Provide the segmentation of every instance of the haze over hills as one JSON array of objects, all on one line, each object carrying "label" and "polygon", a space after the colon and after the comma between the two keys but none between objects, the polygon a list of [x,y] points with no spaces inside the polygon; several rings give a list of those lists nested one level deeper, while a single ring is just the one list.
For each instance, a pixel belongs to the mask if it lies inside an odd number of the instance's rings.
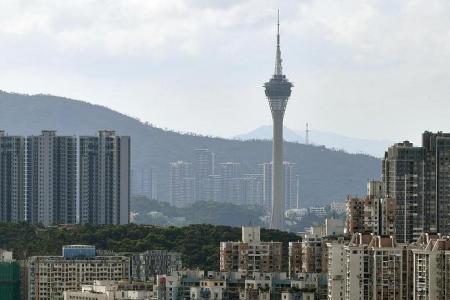
[{"label": "haze over hills", "polygon": [[[258,163],[271,160],[271,142],[262,140],[241,141],[179,133],[160,129],[105,107],[65,98],[46,95],[25,95],[0,92],[0,128],[5,130],[9,135],[22,135],[39,134],[42,129],[56,129],[58,134],[71,135],[94,135],[100,129],[116,130],[120,135],[131,135],[132,169],[153,168],[158,178],[159,199],[168,201],[169,162],[179,160],[193,160],[193,150],[197,148],[208,148],[215,153],[217,162],[233,161],[242,163],[243,173],[256,173]],[[379,178],[381,165],[379,159],[364,154],[353,154],[328,149],[322,146],[318,146],[287,142],[285,146],[285,159],[297,164],[301,185],[301,206],[324,204],[334,201],[342,201],[348,194],[364,195],[367,179]]]},{"label": "haze over hills", "polygon": [[[316,145],[323,145],[328,148],[333,149],[341,149],[350,153],[362,153],[371,155],[377,157],[383,157],[384,153],[388,147],[394,144],[394,142],[387,140],[373,140],[350,137],[326,131],[314,130],[309,129],[309,143]],[[250,140],[254,139],[269,140],[272,138],[272,125],[263,125],[247,133],[236,136],[235,138],[241,140]],[[297,131],[284,127],[284,141],[305,143],[305,131]]]}]

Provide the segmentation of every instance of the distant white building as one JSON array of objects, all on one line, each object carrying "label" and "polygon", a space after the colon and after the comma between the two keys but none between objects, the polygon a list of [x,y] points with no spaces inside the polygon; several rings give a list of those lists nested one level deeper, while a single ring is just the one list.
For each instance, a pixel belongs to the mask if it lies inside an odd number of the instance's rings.
[{"label": "distant white building", "polygon": [[3,249],[0,249],[0,262],[12,262],[13,260],[13,253],[12,251],[8,251]]},{"label": "distant white building", "polygon": [[321,206],[323,207],[310,207],[309,209],[309,213],[313,215],[320,216],[318,217],[322,217],[326,216],[326,212],[325,207]]},{"label": "distant white building", "polygon": [[345,221],[342,219],[327,218],[325,221],[325,235],[328,236],[338,235],[342,235],[344,234],[345,226]]},{"label": "distant white building", "polygon": [[64,291],[64,300],[149,300],[153,298],[153,289],[145,289],[141,289],[127,290],[120,287],[119,284],[113,281],[96,281],[91,285],[82,285],[81,291]]},{"label": "distant white building", "polygon": [[346,210],[346,203],[344,202],[334,202],[330,203],[330,208],[331,212],[333,212],[337,214],[345,214]]}]

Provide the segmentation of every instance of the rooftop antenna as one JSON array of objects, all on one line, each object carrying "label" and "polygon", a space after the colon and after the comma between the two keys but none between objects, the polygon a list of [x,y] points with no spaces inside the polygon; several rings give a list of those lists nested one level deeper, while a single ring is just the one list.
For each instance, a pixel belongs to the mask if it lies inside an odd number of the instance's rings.
[{"label": "rooftop antenna", "polygon": [[282,75],[282,63],[280,45],[280,30],[279,15],[279,11],[278,9],[277,26],[277,47],[276,52],[275,71],[275,75]]},{"label": "rooftop antenna", "polygon": [[309,125],[310,124],[306,123],[305,138],[305,144],[309,145]]}]

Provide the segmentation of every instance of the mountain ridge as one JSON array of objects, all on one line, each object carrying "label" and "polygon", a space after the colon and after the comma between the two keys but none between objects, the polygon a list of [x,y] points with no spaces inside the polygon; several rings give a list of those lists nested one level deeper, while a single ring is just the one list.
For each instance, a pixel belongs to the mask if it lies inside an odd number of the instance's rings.
[{"label": "mountain ridge", "polygon": [[[386,149],[395,143],[393,141],[385,140],[374,140],[347,136],[340,134],[323,130],[315,130],[309,129],[309,142],[314,145],[320,146],[322,145],[330,149],[342,150],[352,154],[358,153],[367,154],[376,157],[382,157]],[[233,138],[240,140],[251,140],[255,139],[266,140],[271,140],[272,136],[272,125],[262,125],[248,132],[234,136]],[[305,131],[299,131],[284,127],[284,141],[305,143]]]},{"label": "mountain ridge", "polygon": [[[95,135],[99,129],[111,129],[122,135],[131,135],[132,168],[152,168],[158,178],[159,199],[168,201],[169,171],[169,162],[179,160],[193,161],[194,149],[204,147],[214,152],[218,162],[235,161],[241,163],[243,173],[255,173],[258,169],[257,164],[271,160],[271,141],[242,141],[164,130],[106,107],[79,100],[42,94],[34,95],[0,92],[0,129],[11,135],[22,135],[39,134],[42,129],[54,129],[59,134],[78,135]],[[379,159],[363,154],[353,154],[328,149],[322,146],[306,145],[297,143],[285,142],[285,159],[296,163],[300,181],[302,206],[328,203],[332,201],[342,200],[349,194],[356,195],[365,194],[365,180],[379,177],[381,164]]]}]

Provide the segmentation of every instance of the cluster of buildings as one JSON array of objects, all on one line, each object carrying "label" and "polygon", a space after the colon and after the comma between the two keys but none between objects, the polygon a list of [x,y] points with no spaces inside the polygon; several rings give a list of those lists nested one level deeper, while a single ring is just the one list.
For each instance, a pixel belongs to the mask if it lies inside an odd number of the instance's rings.
[{"label": "cluster of buildings", "polygon": [[42,224],[46,226],[57,224],[129,224],[130,200],[130,138],[126,136],[117,136],[114,131],[99,131],[97,136],[58,136],[55,131],[45,130],[39,135],[26,137],[20,136],[10,136],[0,130],[0,222],[14,222],[27,221],[34,224]]},{"label": "cluster of buildings", "polygon": [[[196,149],[194,162],[178,161],[170,163],[170,201],[172,205],[180,207],[186,206],[198,201],[211,201],[226,202],[241,205],[250,205],[263,207],[270,212],[272,205],[272,163],[263,163],[257,166],[258,172],[250,174],[243,173],[241,164],[236,162],[226,162],[215,164],[215,154],[207,149]],[[285,161],[283,165],[284,167],[284,193],[283,195],[286,209],[298,208],[299,190],[299,179],[295,172],[295,164]]]},{"label": "cluster of buildings", "polygon": [[61,256],[33,256],[23,261],[17,262],[12,259],[12,252],[0,250],[0,298],[6,300],[46,300],[69,299],[85,300],[102,299],[132,299],[141,300],[154,299],[150,296],[157,274],[171,274],[182,269],[181,253],[162,250],[151,250],[140,253],[116,253],[109,251],[96,250],[95,246],[83,245],[71,245],[63,247]]},{"label": "cluster of buildings", "polygon": [[343,235],[339,223],[327,222],[325,231],[315,230],[287,244],[277,241],[262,241],[260,227],[242,227],[242,241],[224,241],[219,244],[219,270],[208,271],[182,268],[180,253],[163,250],[150,250],[138,253],[118,253],[97,249],[93,246],[85,245],[63,246],[62,256],[34,256],[20,262],[13,261],[11,252],[0,251],[0,288],[2,299],[48,300],[52,299],[89,300],[210,300],[331,300],[382,299],[387,300],[408,299],[448,299],[450,284],[450,236],[424,233],[413,243],[398,243],[395,236],[365,232],[358,232]]},{"label": "cluster of buildings", "polygon": [[369,194],[364,198],[350,197],[347,201],[348,229],[349,233],[356,232],[370,231],[378,234],[395,235],[397,241],[401,243],[408,243],[415,242],[424,233],[431,233],[435,232],[445,235],[450,235],[450,133],[438,133],[424,132],[422,136],[422,146],[415,146],[407,141],[395,144],[386,151],[382,164],[382,181],[369,183]]}]

